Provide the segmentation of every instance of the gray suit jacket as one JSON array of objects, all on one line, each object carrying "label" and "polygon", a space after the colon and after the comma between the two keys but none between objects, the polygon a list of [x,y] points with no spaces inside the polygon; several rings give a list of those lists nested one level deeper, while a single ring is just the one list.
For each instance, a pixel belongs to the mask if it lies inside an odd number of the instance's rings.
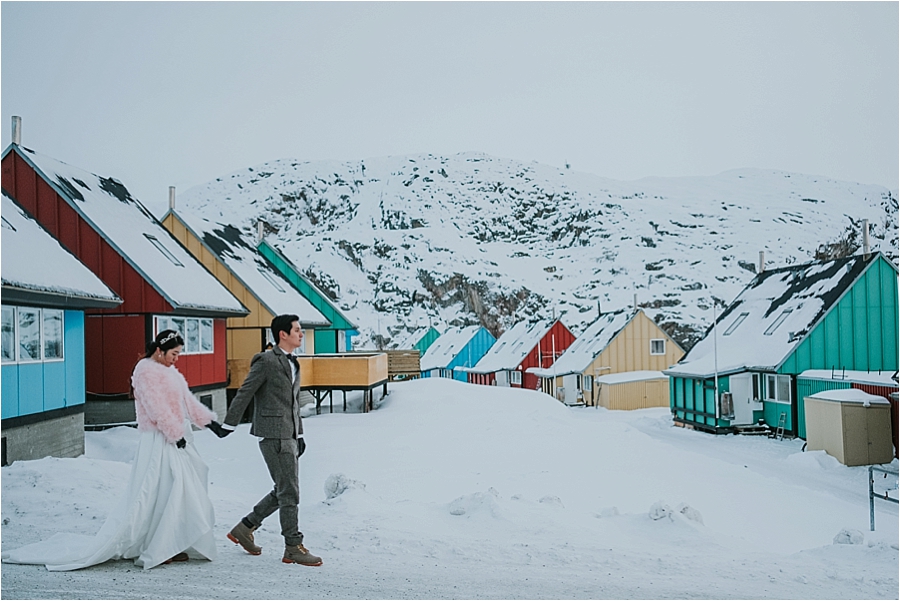
[{"label": "gray suit jacket", "polygon": [[264,438],[296,438],[303,433],[300,411],[300,376],[298,364],[296,381],[292,383],[290,362],[293,360],[276,345],[273,349],[256,354],[252,359],[249,373],[233,399],[224,421],[229,427],[237,425],[251,400],[255,400],[251,434]]}]

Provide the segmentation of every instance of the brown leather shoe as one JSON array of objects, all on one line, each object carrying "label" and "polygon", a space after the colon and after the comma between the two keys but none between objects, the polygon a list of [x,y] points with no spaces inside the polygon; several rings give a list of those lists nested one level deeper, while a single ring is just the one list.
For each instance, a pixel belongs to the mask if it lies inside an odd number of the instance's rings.
[{"label": "brown leather shoe", "polygon": [[241,521],[228,533],[227,538],[232,542],[241,546],[251,555],[260,555],[263,549],[255,544],[253,533],[256,528],[249,528]]},{"label": "brown leather shoe", "polygon": [[181,552],[167,560],[162,563],[169,564],[173,562],[186,562],[190,559],[186,552]]},{"label": "brown leather shoe", "polygon": [[302,544],[294,546],[286,546],[282,562],[290,564],[297,564],[316,567],[317,566],[322,566],[322,558],[312,555]]}]

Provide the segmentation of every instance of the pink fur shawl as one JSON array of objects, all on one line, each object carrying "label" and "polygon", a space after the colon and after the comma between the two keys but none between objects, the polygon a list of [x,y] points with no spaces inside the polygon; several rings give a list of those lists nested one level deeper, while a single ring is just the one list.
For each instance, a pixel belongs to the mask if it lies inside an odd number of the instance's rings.
[{"label": "pink fur shawl", "polygon": [[191,422],[203,428],[218,416],[198,401],[190,390],[184,377],[174,366],[166,367],[150,358],[140,359],[131,377],[134,391],[136,416],[139,430],[146,431],[156,430],[162,433],[169,442],[173,443],[184,436],[185,405]]}]

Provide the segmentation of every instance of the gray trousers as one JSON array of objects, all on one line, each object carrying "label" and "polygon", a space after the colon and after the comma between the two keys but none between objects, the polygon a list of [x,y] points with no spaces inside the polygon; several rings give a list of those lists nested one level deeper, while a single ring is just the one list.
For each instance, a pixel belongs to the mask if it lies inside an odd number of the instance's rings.
[{"label": "gray trousers", "polygon": [[261,499],[246,518],[255,527],[259,527],[266,518],[278,509],[283,537],[287,546],[294,546],[302,544],[303,536],[299,529],[298,521],[299,489],[299,473],[298,442],[294,439],[263,438],[259,442],[260,449],[274,484],[273,490]]}]

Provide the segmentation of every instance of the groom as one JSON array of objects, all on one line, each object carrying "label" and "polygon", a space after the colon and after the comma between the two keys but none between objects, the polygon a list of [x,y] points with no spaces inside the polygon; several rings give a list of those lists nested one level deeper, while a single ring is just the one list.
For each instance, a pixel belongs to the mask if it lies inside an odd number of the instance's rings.
[{"label": "groom", "polygon": [[218,436],[227,436],[237,425],[251,400],[255,399],[251,433],[259,438],[260,449],[275,487],[228,533],[228,538],[253,555],[260,555],[263,549],[255,544],[253,533],[269,515],[278,510],[285,547],[283,562],[312,566],[322,566],[322,559],[311,554],[302,544],[303,538],[298,525],[299,485],[299,457],[305,450],[299,400],[300,390],[300,376],[298,363],[292,352],[301,346],[303,335],[297,315],[279,315],[272,320],[271,329],[276,345],[270,350],[256,354],[252,359],[250,371],[234,397]]}]

